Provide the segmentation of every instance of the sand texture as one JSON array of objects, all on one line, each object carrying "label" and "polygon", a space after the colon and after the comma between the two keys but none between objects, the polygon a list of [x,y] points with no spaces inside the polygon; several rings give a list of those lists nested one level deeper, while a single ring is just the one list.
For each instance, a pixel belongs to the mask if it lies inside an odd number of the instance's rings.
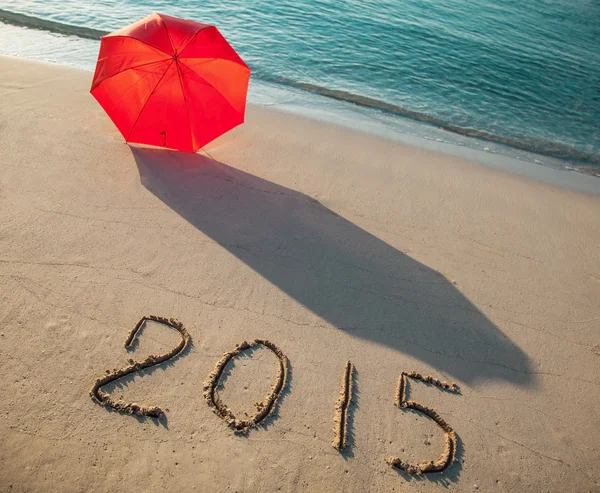
[{"label": "sand texture", "polygon": [[[471,162],[270,109],[249,106],[246,124],[213,142],[197,155],[127,145],[88,91],[92,73],[16,59],[0,59],[0,492],[191,492],[386,492],[395,491],[600,492],[600,197],[568,191]],[[449,446],[448,434],[422,410],[431,409],[456,436],[454,459],[442,473],[415,475],[388,464],[389,457],[407,465],[438,464]],[[144,362],[153,362],[101,387],[103,394],[126,407],[119,413],[95,401],[89,393],[98,378]],[[348,407],[338,414],[345,364],[352,362]],[[139,320],[150,313],[183,325],[189,340],[175,326],[148,319],[124,348]],[[343,449],[332,448],[335,416],[345,416]],[[210,373],[244,340],[249,346],[224,363],[211,391]],[[226,415],[215,412],[203,393],[214,392]],[[398,378],[406,372],[409,392],[398,396]],[[134,412],[146,408],[157,411],[158,419]],[[432,384],[410,376],[412,372],[433,377]],[[150,357],[174,356],[158,365]],[[254,340],[271,342],[279,354]]]}]

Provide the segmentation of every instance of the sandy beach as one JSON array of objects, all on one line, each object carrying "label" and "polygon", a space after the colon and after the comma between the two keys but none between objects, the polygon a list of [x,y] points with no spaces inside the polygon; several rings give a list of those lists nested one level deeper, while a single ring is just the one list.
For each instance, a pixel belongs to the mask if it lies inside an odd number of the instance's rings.
[{"label": "sandy beach", "polygon": [[[197,155],[128,145],[88,91],[92,73],[8,57],[0,60],[0,491],[57,492],[106,491],[331,492],[435,491],[600,492],[600,330],[600,196],[578,193],[462,159],[259,106],[248,106],[246,123],[213,142]],[[205,401],[202,385],[224,353],[256,338],[272,341],[289,359],[287,381],[273,414],[246,435],[236,435]],[[142,316],[151,314],[181,320],[190,335],[191,344],[177,359],[105,387],[115,399],[162,407],[166,419],[142,419],[110,411],[90,399],[90,388],[106,371],[172,348],[180,341],[178,333],[153,322],[145,326],[133,351],[124,349],[124,340]],[[251,415],[270,388],[279,367],[275,354],[263,347],[233,360],[217,392],[237,416]],[[394,405],[399,375],[413,371],[459,385],[459,394],[411,380],[409,398],[433,409],[457,432],[456,458],[445,472],[419,477],[393,468],[384,460],[392,455],[409,462],[436,461],[444,449],[444,433],[430,418]],[[332,447],[335,409],[347,360],[354,366],[353,395],[348,407],[348,445],[342,453]]]}]

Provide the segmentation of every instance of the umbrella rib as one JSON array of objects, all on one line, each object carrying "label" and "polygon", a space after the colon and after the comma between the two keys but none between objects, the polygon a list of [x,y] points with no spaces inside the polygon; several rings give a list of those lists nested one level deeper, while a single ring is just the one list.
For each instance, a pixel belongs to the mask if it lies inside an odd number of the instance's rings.
[{"label": "umbrella rib", "polygon": [[201,32],[206,29],[212,27],[216,27],[211,25],[207,25],[197,30],[187,43],[180,49],[179,53],[182,53],[187,47],[190,44],[194,41],[199,34]]},{"label": "umbrella rib", "polygon": [[139,120],[148,102],[167,73],[175,60],[173,59],[155,86],[149,95],[135,121],[125,141],[129,141],[129,139]]},{"label": "umbrella rib", "polygon": [[152,73],[148,72],[150,73],[147,73],[141,78],[131,86],[121,95],[120,96],[117,101],[119,101],[120,102],[127,94],[130,91],[137,85],[140,83],[150,75]]},{"label": "umbrella rib", "polygon": [[164,27],[168,37],[169,41],[173,54],[174,55],[176,55],[176,52],[168,29],[165,22],[164,23],[164,19],[161,18],[162,22],[162,24]]},{"label": "umbrella rib", "polygon": [[[250,73],[250,69],[245,63],[241,64],[236,61],[228,59],[216,57],[214,57],[196,65],[197,66],[206,64],[218,60],[222,62],[233,64],[242,69],[247,69]],[[190,70],[196,73],[192,68],[185,63],[185,60],[192,60],[197,59],[194,57],[179,57],[178,60],[183,64]]]},{"label": "umbrella rib", "polygon": [[239,112],[234,108],[229,100],[215,87],[209,82],[192,69],[186,64],[184,63],[179,60],[180,63],[184,66],[192,73],[202,81],[206,84],[210,86],[223,100],[225,100],[235,113]]},{"label": "umbrella rib", "polygon": [[181,69],[177,60],[176,61],[176,65],[181,89],[184,100],[188,122],[188,124],[190,131],[190,136],[191,140],[192,148],[194,148],[194,138],[190,116],[189,112],[189,108],[187,103],[187,99],[184,88],[182,79],[183,75]]},{"label": "umbrella rib", "polygon": [[[109,55],[99,58],[101,57],[98,58],[97,63],[105,61],[118,56],[121,56],[126,53],[126,54],[145,55],[146,55],[146,53],[142,51],[129,51],[127,52],[123,52],[113,53]],[[163,59],[166,60],[170,58],[171,57],[167,57]]]},{"label": "umbrella rib", "polygon": [[111,35],[104,37],[108,39],[113,38],[126,38],[133,39],[141,43],[146,45],[151,48],[161,53],[163,53],[169,57],[172,57],[172,55],[165,51],[157,47],[152,45],[145,41],[135,37],[126,35],[118,35],[110,36]]},{"label": "umbrella rib", "polygon": [[133,66],[111,75],[102,79],[94,84],[90,90],[90,92],[97,88],[100,84],[114,77],[127,71],[140,68],[146,66],[151,65],[156,63],[165,62],[169,58],[161,60],[145,63],[139,65]]},{"label": "umbrella rib", "polygon": [[[196,64],[199,65],[203,65],[207,63],[213,62],[213,61],[217,60],[217,57],[211,57],[213,58],[208,58],[204,61],[200,63]],[[184,63],[183,60],[186,60],[191,58],[189,57],[185,57],[183,58],[178,58],[178,61],[182,63]],[[190,69],[191,71],[191,69],[186,63],[186,68]]]}]

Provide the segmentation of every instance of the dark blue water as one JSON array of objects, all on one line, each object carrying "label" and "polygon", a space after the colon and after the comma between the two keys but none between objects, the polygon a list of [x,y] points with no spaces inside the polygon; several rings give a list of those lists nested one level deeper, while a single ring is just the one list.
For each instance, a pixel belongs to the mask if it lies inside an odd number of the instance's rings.
[{"label": "dark blue water", "polygon": [[[0,0],[0,8],[59,22],[105,30],[112,30],[155,11],[215,24],[251,67],[255,78],[293,86],[427,122],[452,131],[570,160],[600,165],[600,2],[596,0],[465,1],[397,0],[298,0],[226,2],[214,0],[182,0],[175,2],[152,0],[101,1],[83,0]],[[90,64],[94,61],[95,53],[90,51]]]}]

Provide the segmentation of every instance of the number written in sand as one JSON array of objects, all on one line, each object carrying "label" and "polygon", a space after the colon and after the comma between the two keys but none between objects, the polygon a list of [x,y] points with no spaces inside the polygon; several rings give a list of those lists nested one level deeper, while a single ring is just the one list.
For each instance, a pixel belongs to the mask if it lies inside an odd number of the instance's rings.
[{"label": "number written in sand", "polygon": [[153,321],[178,331],[181,337],[180,343],[169,351],[161,355],[150,355],[142,361],[129,360],[130,365],[124,367],[120,369],[107,370],[107,374],[98,379],[94,384],[90,392],[92,399],[96,402],[109,408],[126,414],[161,418],[164,414],[161,408],[154,406],[146,406],[135,403],[131,403],[113,400],[108,393],[102,391],[102,387],[126,376],[157,365],[176,357],[184,352],[190,341],[190,337],[182,323],[175,319],[170,319],[151,315],[146,317],[142,317],[128,336],[125,342],[125,349],[131,350],[136,337],[147,321]]},{"label": "number written in sand", "polygon": [[402,372],[399,378],[395,404],[399,407],[405,409],[412,409],[426,416],[436,422],[442,429],[445,435],[445,447],[443,453],[437,461],[424,462],[417,464],[411,464],[403,461],[398,457],[389,457],[385,461],[392,466],[403,470],[411,474],[421,474],[437,472],[441,472],[448,468],[452,462],[455,456],[457,439],[455,433],[448,423],[439,416],[435,410],[410,400],[406,400],[408,382],[408,378],[425,382],[450,392],[459,393],[459,390],[455,383],[449,384],[429,376],[424,376],[415,372]]},{"label": "number written in sand", "polygon": [[[252,428],[257,426],[274,411],[288,379],[288,359],[276,345],[267,340],[257,339],[249,343],[245,341],[223,355],[212,372],[203,384],[204,395],[210,407],[236,433],[246,433]],[[256,413],[247,419],[238,419],[220,398],[217,389],[227,364],[243,352],[260,346],[266,348],[273,352],[277,358],[277,369],[271,390],[261,403],[256,403]],[[180,343],[165,354],[159,355],[151,355],[141,361],[129,360],[130,365],[119,369],[110,370],[95,382],[90,392],[92,399],[96,402],[111,409],[128,414],[158,418],[163,417],[163,411],[158,407],[113,400],[108,393],[101,390],[103,386],[129,375],[165,362],[182,354],[190,343],[190,337],[182,323],[176,320],[152,315],[141,319],[129,334],[125,342],[125,348],[131,349],[138,334],[147,321],[153,321],[178,331],[181,337]],[[398,457],[390,457],[385,460],[389,465],[403,470],[410,474],[423,474],[443,471],[451,465],[456,454],[457,438],[451,426],[432,409],[407,398],[409,379],[418,380],[450,392],[460,393],[456,384],[443,382],[432,377],[413,372],[402,372],[398,381],[395,403],[400,409],[411,409],[432,419],[445,433],[445,449],[438,460],[416,464],[404,462]],[[353,389],[354,367],[349,360],[345,366],[340,387],[340,394],[335,406],[333,447],[341,451],[347,446],[348,418],[352,401]]]},{"label": "number written in sand", "polygon": [[[250,343],[245,341],[235,347],[232,351],[225,353],[203,385],[205,398],[216,414],[222,418],[237,433],[246,433],[250,428],[255,427],[274,411],[280,395],[286,384],[288,371],[288,359],[277,346],[269,341],[257,339]],[[222,401],[216,389],[226,367],[227,363],[244,351],[258,347],[262,346],[272,351],[278,359],[278,369],[271,390],[262,402],[255,404],[257,409],[255,414],[247,419],[238,419]]]},{"label": "number written in sand", "polygon": [[340,387],[340,395],[335,405],[334,424],[334,438],[332,444],[339,452],[346,448],[347,444],[348,424],[348,420],[349,408],[352,400],[354,368],[351,362],[347,361],[345,365]]}]

